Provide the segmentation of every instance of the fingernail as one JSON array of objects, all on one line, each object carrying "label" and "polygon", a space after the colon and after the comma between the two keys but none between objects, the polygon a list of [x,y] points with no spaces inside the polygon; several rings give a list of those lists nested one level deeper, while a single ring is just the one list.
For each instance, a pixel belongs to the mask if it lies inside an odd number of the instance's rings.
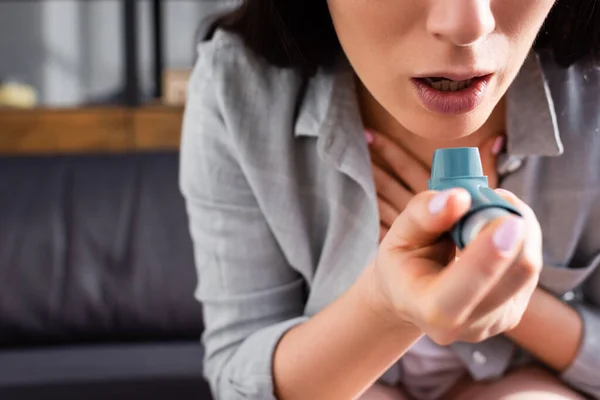
[{"label": "fingernail", "polygon": [[443,211],[447,203],[449,198],[452,193],[452,190],[446,190],[439,193],[431,199],[428,206],[430,213],[434,215],[439,213]]},{"label": "fingernail", "polygon": [[493,235],[493,242],[495,247],[501,252],[510,252],[514,250],[520,241],[524,233],[524,229],[525,227],[523,218],[517,217],[509,217],[497,228]]},{"label": "fingernail", "polygon": [[365,138],[367,143],[370,144],[373,142],[374,138],[372,133],[368,131],[365,131]]},{"label": "fingernail", "polygon": [[504,136],[498,136],[495,140],[494,142],[491,150],[493,155],[498,155],[502,150],[504,146],[505,140]]}]

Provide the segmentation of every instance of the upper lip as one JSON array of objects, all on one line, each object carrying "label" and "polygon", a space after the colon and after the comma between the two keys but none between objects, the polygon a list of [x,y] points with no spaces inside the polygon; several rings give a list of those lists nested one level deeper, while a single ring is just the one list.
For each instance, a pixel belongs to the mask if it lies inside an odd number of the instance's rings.
[{"label": "upper lip", "polygon": [[419,79],[426,78],[433,78],[431,77],[443,78],[455,81],[462,81],[482,77],[493,74],[493,72],[481,70],[475,71],[453,72],[443,71],[433,72],[421,75],[414,77]]}]

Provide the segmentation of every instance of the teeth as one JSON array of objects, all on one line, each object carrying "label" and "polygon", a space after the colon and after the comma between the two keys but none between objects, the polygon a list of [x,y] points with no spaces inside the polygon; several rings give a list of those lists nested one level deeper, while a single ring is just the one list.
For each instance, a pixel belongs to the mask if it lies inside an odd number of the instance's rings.
[{"label": "teeth", "polygon": [[436,82],[432,82],[431,85],[434,89],[439,90],[443,90],[442,87],[442,81],[438,81]]},{"label": "teeth", "polygon": [[461,90],[471,85],[473,80],[471,79],[463,81],[454,81],[443,79],[445,80],[435,81],[435,82],[430,79],[426,79],[426,82],[432,87],[437,90],[442,91],[456,91]]}]

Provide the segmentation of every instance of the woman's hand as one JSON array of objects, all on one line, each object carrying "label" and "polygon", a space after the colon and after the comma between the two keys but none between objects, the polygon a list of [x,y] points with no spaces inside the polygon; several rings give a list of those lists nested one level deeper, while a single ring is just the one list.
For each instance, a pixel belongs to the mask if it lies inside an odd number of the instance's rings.
[{"label": "woman's hand", "polygon": [[[378,198],[380,221],[380,242],[394,221],[403,210],[414,195],[427,190],[427,184],[430,174],[430,170],[416,159],[415,157],[389,138],[373,130],[366,131],[366,137],[371,153],[373,176]],[[503,136],[496,136],[488,140],[481,146],[480,151],[485,172],[488,176],[490,187],[495,188],[497,184],[497,180],[495,171],[496,165],[496,157],[505,142]]]},{"label": "woman's hand", "polygon": [[371,153],[373,177],[378,198],[380,222],[380,242],[386,234],[393,222],[404,209],[415,194],[427,190],[427,183],[430,173],[429,169],[420,163],[415,157],[389,138],[371,130],[366,132],[366,137]]},{"label": "woman's hand", "polygon": [[519,323],[537,283],[542,264],[540,227],[531,209],[511,196],[510,201],[517,204],[525,217],[508,216],[492,222],[461,253],[460,259],[455,259],[455,245],[445,234],[466,212],[470,205],[469,193],[460,188],[443,192],[425,191],[414,196],[392,225],[381,243],[375,262],[368,268],[365,276],[371,281],[369,300],[372,307],[391,321],[414,325],[438,343],[443,345],[458,341],[478,342],[511,329]]}]

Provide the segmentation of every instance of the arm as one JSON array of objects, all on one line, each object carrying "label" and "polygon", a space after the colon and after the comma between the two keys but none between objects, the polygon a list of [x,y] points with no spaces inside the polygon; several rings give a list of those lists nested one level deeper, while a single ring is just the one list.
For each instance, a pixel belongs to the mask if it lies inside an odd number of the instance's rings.
[{"label": "arm", "polygon": [[288,264],[262,213],[237,161],[235,144],[224,125],[214,81],[219,83],[210,67],[212,62],[207,54],[203,53],[190,84],[182,137],[180,185],[186,201],[199,281],[197,297],[203,304],[205,327],[203,339],[206,348],[205,373],[216,399],[274,399],[276,389],[279,398],[353,398],[379,377],[421,334],[414,328],[394,329],[367,306],[368,286],[366,278],[326,309],[311,318],[303,316],[305,298],[304,280]]},{"label": "arm", "polygon": [[564,371],[575,359],[579,348],[583,329],[581,318],[574,309],[553,296],[542,289],[538,288],[534,293],[528,307],[519,325],[511,331],[507,331],[507,336],[552,368],[558,371]]},{"label": "arm", "polygon": [[537,289],[521,322],[514,330],[507,333],[509,337],[551,367],[560,372],[563,380],[578,389],[600,400],[600,311],[597,304],[600,299],[600,268],[585,283],[588,300],[588,305],[578,300],[568,305],[541,289]]},{"label": "arm", "polygon": [[284,336],[275,353],[274,372],[278,398],[285,399],[348,399],[355,398],[372,384],[395,362],[399,359],[422,334],[418,329],[407,324],[403,327],[388,323],[381,315],[368,306],[366,299],[373,297],[370,292],[372,286],[368,282],[372,269],[369,269],[349,291],[306,323],[291,330]]}]

